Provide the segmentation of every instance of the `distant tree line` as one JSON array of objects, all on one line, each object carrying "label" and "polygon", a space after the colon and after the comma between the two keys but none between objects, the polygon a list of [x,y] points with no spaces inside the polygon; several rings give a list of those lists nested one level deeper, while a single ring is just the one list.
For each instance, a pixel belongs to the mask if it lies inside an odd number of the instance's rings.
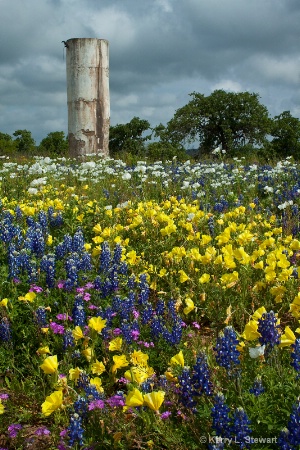
[{"label": "distant tree line", "polygon": [[[217,147],[229,156],[248,156],[254,153],[266,158],[281,158],[292,155],[295,159],[300,159],[300,120],[292,116],[289,111],[284,111],[279,115],[271,118],[266,107],[260,103],[259,94],[246,92],[236,93],[216,90],[207,96],[194,92],[190,94],[191,99],[187,104],[176,111],[173,117],[166,125],[160,124],[152,129],[148,121],[135,117],[129,122],[125,124],[119,124],[110,127],[109,149],[111,157],[122,157],[122,155],[130,155],[152,159],[187,158],[186,147],[197,147],[197,157],[206,157]],[[30,154],[38,153],[50,155],[68,155],[68,142],[63,131],[50,132],[37,147],[30,131],[26,130],[18,130],[13,133],[14,138],[7,134],[0,132],[0,153],[4,154],[16,151],[21,153]]]}]

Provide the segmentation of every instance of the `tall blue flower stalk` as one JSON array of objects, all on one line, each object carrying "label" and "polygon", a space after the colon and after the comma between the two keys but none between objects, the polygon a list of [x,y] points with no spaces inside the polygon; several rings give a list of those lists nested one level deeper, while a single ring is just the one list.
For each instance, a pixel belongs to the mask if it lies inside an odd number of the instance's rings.
[{"label": "tall blue flower stalk", "polygon": [[226,369],[228,376],[232,377],[233,376],[235,377],[240,375],[240,371],[238,368],[240,361],[239,359],[240,353],[236,346],[239,344],[235,330],[231,326],[227,326],[224,331],[220,333],[217,339],[214,349],[216,356],[216,360],[218,364]]},{"label": "tall blue flower stalk", "polygon": [[240,407],[235,410],[233,418],[232,433],[232,437],[233,435],[235,441],[240,449],[249,448],[251,444],[251,440],[249,438],[252,432],[251,428],[249,426],[250,422],[246,413],[243,408]]},{"label": "tall blue flower stalk", "polygon": [[292,351],[291,356],[292,360],[291,365],[293,367],[297,373],[297,378],[300,378],[300,338],[297,338],[293,344],[291,345]]},{"label": "tall blue flower stalk", "polygon": [[270,311],[269,313],[263,313],[261,318],[258,321],[258,328],[257,330],[260,334],[259,340],[260,344],[266,346],[265,351],[265,355],[266,357],[270,354],[274,347],[280,343],[280,335],[279,330],[280,326],[277,323],[277,318],[274,312]]},{"label": "tall blue flower stalk", "polygon": [[231,421],[229,416],[230,408],[226,405],[224,395],[221,393],[217,393],[214,399],[214,405],[211,410],[212,424],[212,428],[218,437],[225,438],[230,438],[231,434]]},{"label": "tall blue flower stalk", "polygon": [[281,450],[298,450],[300,445],[300,396],[292,407],[292,412],[288,423],[287,428],[281,431],[280,435],[277,441],[277,444]]}]

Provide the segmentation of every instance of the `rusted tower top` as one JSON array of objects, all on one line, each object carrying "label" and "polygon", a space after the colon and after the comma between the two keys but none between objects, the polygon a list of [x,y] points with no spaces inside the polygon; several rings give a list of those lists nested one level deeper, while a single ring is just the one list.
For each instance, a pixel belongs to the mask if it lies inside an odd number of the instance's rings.
[{"label": "rusted tower top", "polygon": [[110,102],[109,91],[109,45],[107,40],[92,38],[74,38],[64,42],[66,50],[67,90],[68,114],[68,137],[69,141],[70,155],[75,157],[93,153],[101,154],[108,157],[109,151]]}]

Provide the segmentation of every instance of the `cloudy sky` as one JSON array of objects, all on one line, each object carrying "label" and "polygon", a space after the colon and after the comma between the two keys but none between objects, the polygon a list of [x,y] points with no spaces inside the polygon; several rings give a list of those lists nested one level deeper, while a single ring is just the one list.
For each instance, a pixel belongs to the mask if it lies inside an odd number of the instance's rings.
[{"label": "cloudy sky", "polygon": [[129,122],[134,116],[149,120],[152,126],[168,122],[178,108],[188,103],[190,93],[195,91],[207,95],[216,89],[239,92],[247,91],[259,93],[262,102],[273,117],[288,109],[294,117],[300,117],[300,0],[25,0],[0,0],[0,131],[11,134],[18,129],[30,130],[37,143],[51,131],[67,131],[66,63],[64,57],[64,47],[61,41],[73,38],[100,38],[109,40],[111,121],[112,125]]}]

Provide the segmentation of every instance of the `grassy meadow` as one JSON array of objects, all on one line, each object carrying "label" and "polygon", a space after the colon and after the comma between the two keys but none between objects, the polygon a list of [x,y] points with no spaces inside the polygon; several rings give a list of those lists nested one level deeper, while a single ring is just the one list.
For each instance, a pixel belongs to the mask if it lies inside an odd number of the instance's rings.
[{"label": "grassy meadow", "polygon": [[0,449],[166,449],[171,450],[216,449],[298,449],[300,444],[300,290],[300,165],[289,158],[267,166],[236,158],[228,162],[216,159],[208,162],[179,161],[156,162],[138,161],[130,165],[121,160],[104,159],[91,155],[81,160],[43,157],[25,158],[0,157]]}]

